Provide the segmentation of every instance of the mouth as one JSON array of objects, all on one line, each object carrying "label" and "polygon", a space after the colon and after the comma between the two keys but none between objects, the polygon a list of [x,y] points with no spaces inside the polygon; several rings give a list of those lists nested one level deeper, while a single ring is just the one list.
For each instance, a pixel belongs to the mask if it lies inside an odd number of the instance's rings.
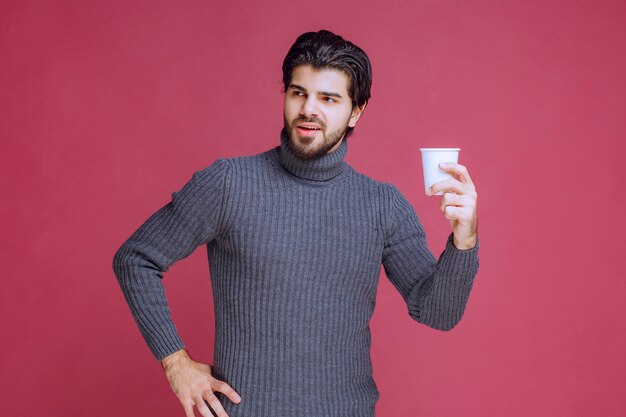
[{"label": "mouth", "polygon": [[314,136],[322,129],[318,126],[313,124],[300,124],[296,126],[298,134],[302,136]]}]

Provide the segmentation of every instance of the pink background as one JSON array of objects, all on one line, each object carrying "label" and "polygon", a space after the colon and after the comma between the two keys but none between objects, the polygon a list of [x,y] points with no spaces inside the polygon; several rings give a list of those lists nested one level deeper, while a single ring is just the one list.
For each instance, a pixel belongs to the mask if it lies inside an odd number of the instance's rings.
[{"label": "pink background", "polygon": [[[325,27],[355,42],[369,54],[374,68],[372,99],[350,142],[347,160],[355,169],[373,178],[396,184],[417,209],[435,257],[440,255],[451,226],[439,210],[439,197],[425,197],[418,147],[462,147],[460,163],[467,166],[477,187],[481,265],[464,318],[452,332],[439,332],[412,321],[400,296],[382,273],[372,327],[374,376],[381,394],[376,415],[383,417],[510,416],[623,416],[626,412],[626,364],[624,182],[626,67],[626,4],[622,1],[371,1],[265,2],[153,1],[2,1],[0,12],[0,79],[1,281],[0,403],[6,416],[184,416],[183,409],[132,320],[111,268],[113,253],[138,226],[199,170],[220,157],[256,154],[277,145],[282,119],[281,62],[298,34]],[[205,250],[201,249],[172,267],[165,280],[174,319],[194,359],[212,362],[213,304]]]}]

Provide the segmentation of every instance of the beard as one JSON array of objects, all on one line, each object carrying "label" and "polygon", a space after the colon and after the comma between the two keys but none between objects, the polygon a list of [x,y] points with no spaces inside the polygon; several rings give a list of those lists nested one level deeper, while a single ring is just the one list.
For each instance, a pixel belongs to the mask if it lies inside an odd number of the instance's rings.
[{"label": "beard", "polygon": [[[326,135],[326,126],[315,118],[297,118],[290,125],[285,117],[284,122],[284,126],[289,138],[288,144],[291,151],[298,159],[305,160],[316,159],[323,156],[338,143],[342,140],[347,130],[348,124]],[[319,125],[321,129],[316,137],[301,137],[297,134],[296,127],[297,123],[315,123]],[[318,135],[322,135],[322,143],[317,143],[319,139]]]}]

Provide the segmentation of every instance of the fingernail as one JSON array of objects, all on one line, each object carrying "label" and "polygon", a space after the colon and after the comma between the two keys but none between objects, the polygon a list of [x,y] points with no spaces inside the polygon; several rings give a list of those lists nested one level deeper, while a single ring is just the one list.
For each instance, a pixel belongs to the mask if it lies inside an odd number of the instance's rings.
[{"label": "fingernail", "polygon": [[236,395],[235,400],[236,402],[240,402],[241,401],[241,397],[237,396]]},{"label": "fingernail", "polygon": [[445,163],[441,163],[440,162],[439,167],[445,167],[449,164]]}]

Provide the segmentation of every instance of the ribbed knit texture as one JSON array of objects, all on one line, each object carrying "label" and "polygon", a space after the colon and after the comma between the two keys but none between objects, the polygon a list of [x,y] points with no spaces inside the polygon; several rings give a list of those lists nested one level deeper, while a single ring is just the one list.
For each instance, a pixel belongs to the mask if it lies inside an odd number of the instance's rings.
[{"label": "ribbed knit texture", "polygon": [[230,417],[372,417],[380,394],[372,377],[369,323],[374,309],[381,263],[392,285],[401,293],[412,319],[436,329],[449,330],[461,320],[479,264],[478,255],[479,244],[468,250],[457,250],[450,235],[438,262],[427,247],[424,230],[412,206],[394,185],[376,181],[354,171],[344,160],[348,145],[345,139],[336,151],[314,160],[300,161],[290,150],[285,130],[281,132],[281,145],[258,155],[219,159],[205,169],[198,171],[180,191],[172,193],[172,201],[151,216],[123,245],[114,257],[114,270],[129,307],[154,357],[159,360],[184,347],[171,318],[161,279],[171,265],[206,243],[215,306],[214,377],[229,383],[243,398],[237,405],[220,393],[216,394]]}]

